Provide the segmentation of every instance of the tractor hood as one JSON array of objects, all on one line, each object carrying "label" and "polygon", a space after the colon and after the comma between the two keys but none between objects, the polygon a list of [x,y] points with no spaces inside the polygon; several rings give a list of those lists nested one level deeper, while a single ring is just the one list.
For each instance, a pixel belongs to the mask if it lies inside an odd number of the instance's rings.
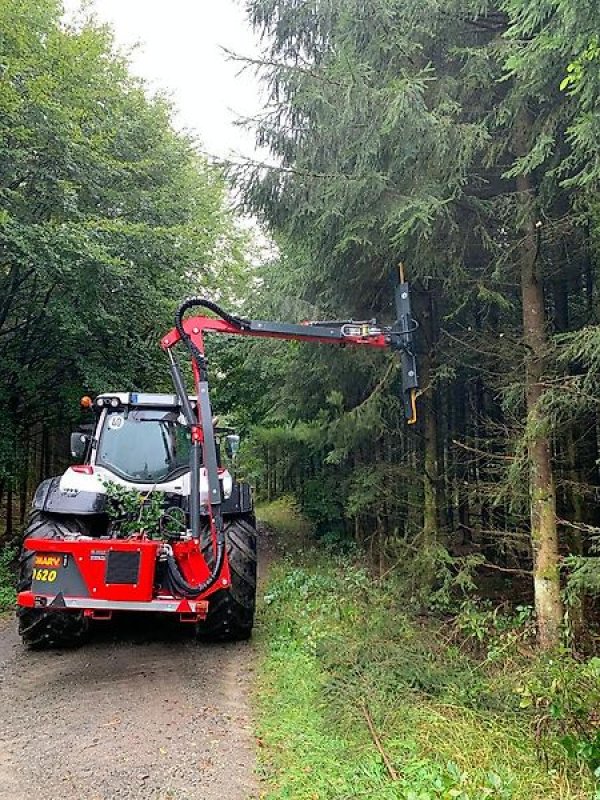
[{"label": "tractor hood", "polygon": [[[106,484],[110,483],[142,493],[157,491],[185,496],[190,495],[190,474],[186,472],[171,480],[159,483],[143,483],[127,481],[103,467],[94,465],[69,467],[60,479],[59,489],[62,494],[73,496],[83,492],[106,495]],[[232,491],[232,476],[227,470],[221,470],[219,475],[221,482],[224,499],[228,499]],[[205,468],[200,469],[200,501],[202,505],[206,504],[208,497],[208,482]]]}]

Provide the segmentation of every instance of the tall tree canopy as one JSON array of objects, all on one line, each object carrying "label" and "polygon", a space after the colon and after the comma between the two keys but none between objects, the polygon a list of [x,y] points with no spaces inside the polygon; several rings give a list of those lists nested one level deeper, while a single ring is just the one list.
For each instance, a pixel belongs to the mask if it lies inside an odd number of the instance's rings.
[{"label": "tall tree canopy", "polygon": [[84,391],[160,387],[158,337],[171,326],[173,307],[184,295],[218,286],[222,296],[234,288],[243,264],[243,241],[227,208],[224,182],[220,174],[198,156],[193,141],[173,131],[170,106],[162,97],[149,97],[140,81],[131,77],[126,61],[115,52],[109,30],[89,21],[76,29],[61,22],[61,5],[53,0],[6,0],[0,4],[0,357],[2,368],[0,391],[0,492],[10,513],[17,479],[25,496],[32,459],[47,458],[40,450],[53,429],[63,430],[77,407],[76,398]]}]

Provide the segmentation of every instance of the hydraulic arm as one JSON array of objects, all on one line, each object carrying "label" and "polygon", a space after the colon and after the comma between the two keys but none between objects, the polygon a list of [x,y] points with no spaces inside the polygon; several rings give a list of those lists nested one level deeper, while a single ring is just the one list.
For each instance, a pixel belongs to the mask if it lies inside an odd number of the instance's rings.
[{"label": "hydraulic arm", "polygon": [[[188,596],[197,596],[208,590],[219,578],[225,555],[225,539],[221,509],[222,502],[204,343],[204,334],[208,332],[224,334],[311,342],[332,345],[390,349],[397,352],[400,358],[403,406],[408,424],[416,423],[416,394],[418,387],[417,366],[414,345],[414,334],[418,326],[412,316],[409,284],[401,278],[394,291],[396,320],[392,326],[380,327],[375,320],[309,321],[297,324],[247,319],[227,313],[214,302],[197,297],[186,300],[176,312],[175,326],[161,341],[161,347],[168,353],[172,378],[182,411],[191,432],[190,478],[191,482],[190,509],[190,525],[193,539],[199,542],[201,535],[200,480],[201,465],[206,469],[209,491],[207,509],[215,555],[210,575],[202,585],[194,586],[186,583],[181,575],[177,576],[175,563],[171,564],[171,571],[175,578],[179,592]],[[183,342],[190,354],[197,401],[195,410],[190,402],[180,368],[171,350],[179,342]],[[193,308],[203,308],[218,316],[195,316],[184,319],[185,312]]]}]

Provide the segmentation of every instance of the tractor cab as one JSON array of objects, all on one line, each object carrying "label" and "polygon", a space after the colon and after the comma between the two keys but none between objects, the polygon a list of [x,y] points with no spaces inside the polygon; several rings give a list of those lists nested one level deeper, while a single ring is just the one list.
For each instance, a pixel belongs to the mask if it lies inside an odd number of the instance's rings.
[{"label": "tractor cab", "polygon": [[[96,414],[96,424],[82,425],[79,430],[71,435],[71,456],[80,463],[67,470],[61,481],[62,491],[88,491],[103,492],[108,482],[143,492],[154,490],[185,496],[189,494],[189,481],[191,432],[181,411],[177,396],[169,394],[130,393],[100,394],[93,402],[82,402],[83,408],[92,407]],[[223,448],[231,463],[239,447],[239,437],[232,429],[216,426],[214,430],[223,500],[229,499],[232,491],[233,479],[229,470],[222,466],[221,452]],[[207,490],[205,474],[203,482],[201,477],[201,502],[206,502]],[[189,398],[191,405],[195,406],[195,398]]]}]

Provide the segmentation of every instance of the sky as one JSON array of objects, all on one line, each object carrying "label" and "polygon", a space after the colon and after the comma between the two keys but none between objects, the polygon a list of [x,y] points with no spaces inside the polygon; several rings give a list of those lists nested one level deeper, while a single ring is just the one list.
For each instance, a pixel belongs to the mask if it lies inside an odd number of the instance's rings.
[{"label": "sky", "polygon": [[[110,23],[114,31],[116,43],[121,48],[134,49],[130,56],[133,72],[146,80],[150,89],[166,90],[172,99],[176,110],[176,125],[191,132],[200,139],[204,151],[211,157],[261,158],[254,145],[254,135],[233,124],[241,117],[253,116],[260,112],[263,106],[261,87],[253,72],[247,69],[240,75],[240,64],[230,62],[221,47],[251,58],[259,53],[259,40],[246,21],[241,0],[96,0],[91,5],[100,21]],[[79,7],[79,0],[63,0],[68,19]]]}]

